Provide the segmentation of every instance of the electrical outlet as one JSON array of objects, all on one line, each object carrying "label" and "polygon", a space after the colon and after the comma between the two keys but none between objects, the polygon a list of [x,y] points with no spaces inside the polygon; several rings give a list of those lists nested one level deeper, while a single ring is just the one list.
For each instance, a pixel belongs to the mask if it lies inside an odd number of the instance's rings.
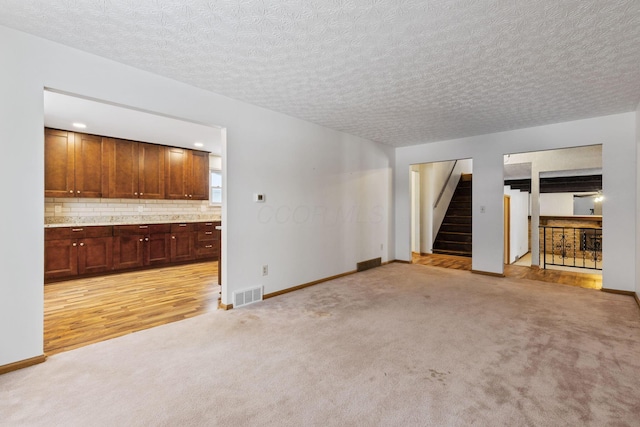
[{"label": "electrical outlet", "polygon": [[381,242],[380,247],[381,252],[384,248],[384,246]]},{"label": "electrical outlet", "polygon": [[206,212],[207,208],[207,206],[203,204],[200,207],[201,212]]},{"label": "electrical outlet", "polygon": [[263,265],[262,268],[262,274],[263,276],[267,276],[268,274],[268,265]]},{"label": "electrical outlet", "polygon": [[137,209],[138,212],[143,212],[144,207],[142,206],[144,205],[139,205]]},{"label": "electrical outlet", "polygon": [[59,204],[55,204],[54,207],[54,213],[61,213],[62,211],[62,205]]}]

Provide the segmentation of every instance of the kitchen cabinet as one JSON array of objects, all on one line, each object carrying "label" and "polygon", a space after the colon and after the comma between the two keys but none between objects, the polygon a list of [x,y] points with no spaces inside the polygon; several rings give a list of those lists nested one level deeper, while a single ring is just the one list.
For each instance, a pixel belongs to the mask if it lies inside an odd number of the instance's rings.
[{"label": "kitchen cabinet", "polygon": [[103,177],[102,165],[103,157],[102,138],[98,136],[80,133],[50,129],[46,128],[45,133],[45,197],[82,197],[93,198],[102,197]]},{"label": "kitchen cabinet", "polygon": [[203,222],[195,224],[195,251],[196,258],[215,258],[219,256],[220,240],[220,230],[216,230],[216,226],[220,224],[219,222]]},{"label": "kitchen cabinet", "polygon": [[146,266],[167,264],[171,261],[170,224],[152,224],[150,225],[118,225],[113,227],[113,236],[114,234],[113,247],[114,254],[113,268],[117,270],[133,268],[138,268]]},{"label": "kitchen cabinet", "polygon": [[66,227],[45,229],[45,261],[44,272],[45,280],[57,278],[99,273],[111,270],[113,259],[112,230],[110,226],[95,226],[91,227]]},{"label": "kitchen cabinet", "polygon": [[112,138],[104,138],[105,154],[106,160],[103,167],[108,175],[108,187],[107,196],[111,198],[127,198],[160,199],[164,198],[164,161],[165,157],[164,153],[165,147],[158,145]]},{"label": "kitchen cabinet", "polygon": [[218,259],[220,252],[220,230],[215,227],[220,226],[220,221],[181,223],[135,224],[107,226],[45,227],[45,282],[82,276],[104,274],[114,271],[124,271],[170,265],[174,263],[182,263]]},{"label": "kitchen cabinet", "polygon": [[169,199],[208,200],[209,196],[209,154],[206,152],[196,151],[172,147],[167,147],[165,151],[166,155],[165,160],[165,197]]},{"label": "kitchen cabinet", "polygon": [[171,261],[176,262],[187,261],[195,259],[195,244],[194,223],[178,223],[176,224],[171,224]]}]

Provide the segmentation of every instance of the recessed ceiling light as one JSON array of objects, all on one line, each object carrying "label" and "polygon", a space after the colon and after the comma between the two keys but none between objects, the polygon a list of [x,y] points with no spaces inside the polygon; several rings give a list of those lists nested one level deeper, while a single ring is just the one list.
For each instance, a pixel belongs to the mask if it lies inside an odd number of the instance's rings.
[{"label": "recessed ceiling light", "polygon": [[204,144],[200,142],[196,142],[193,144],[197,147],[203,147],[204,145]]},{"label": "recessed ceiling light", "polygon": [[73,127],[81,129],[85,129],[87,126],[85,124],[76,122],[77,123],[73,123]]}]

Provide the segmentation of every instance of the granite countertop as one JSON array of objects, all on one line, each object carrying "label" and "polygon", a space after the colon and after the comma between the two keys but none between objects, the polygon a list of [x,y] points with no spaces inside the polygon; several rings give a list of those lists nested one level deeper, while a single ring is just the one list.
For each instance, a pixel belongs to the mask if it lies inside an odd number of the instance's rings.
[{"label": "granite countertop", "polygon": [[63,227],[96,226],[123,225],[149,224],[170,223],[183,223],[206,222],[220,221],[220,216],[178,215],[151,215],[143,216],[133,215],[131,216],[91,217],[49,217],[45,218],[44,228]]}]

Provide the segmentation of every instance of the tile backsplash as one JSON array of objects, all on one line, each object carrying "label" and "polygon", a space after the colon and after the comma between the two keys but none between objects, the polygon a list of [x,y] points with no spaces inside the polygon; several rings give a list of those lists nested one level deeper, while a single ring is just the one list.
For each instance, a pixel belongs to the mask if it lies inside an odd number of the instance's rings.
[{"label": "tile backsplash", "polygon": [[201,201],[179,200],[152,200],[130,199],[94,198],[45,198],[45,216],[44,221],[45,225],[66,224],[112,224],[175,221],[199,221],[220,220],[221,206],[211,206],[208,200]]}]

